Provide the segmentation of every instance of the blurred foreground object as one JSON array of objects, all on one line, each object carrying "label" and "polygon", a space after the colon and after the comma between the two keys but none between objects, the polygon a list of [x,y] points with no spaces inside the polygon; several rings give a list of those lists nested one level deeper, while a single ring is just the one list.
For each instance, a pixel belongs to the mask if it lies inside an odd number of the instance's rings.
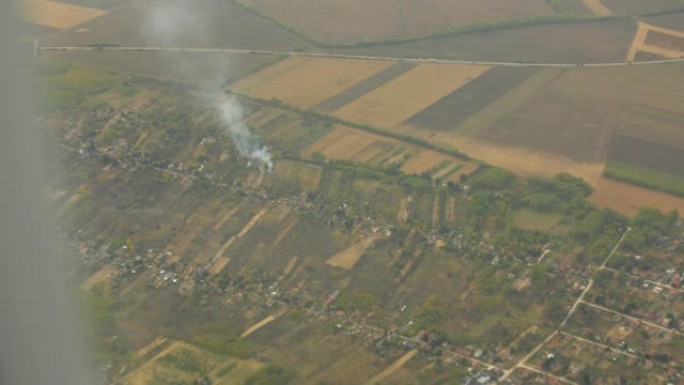
[{"label": "blurred foreground object", "polygon": [[14,1],[0,1],[0,256],[0,383],[4,385],[84,385],[89,384],[72,312],[60,280],[61,262],[50,234],[52,217],[43,199],[46,188],[42,160],[46,158],[40,139],[40,133],[31,125],[33,100],[30,94],[32,87],[28,71],[31,48],[20,44],[20,24],[17,17],[18,4]]}]

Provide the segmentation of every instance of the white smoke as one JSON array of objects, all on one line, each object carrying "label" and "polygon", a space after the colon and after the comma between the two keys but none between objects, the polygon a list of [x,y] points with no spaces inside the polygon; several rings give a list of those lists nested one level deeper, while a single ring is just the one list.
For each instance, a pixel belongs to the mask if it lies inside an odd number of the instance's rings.
[{"label": "white smoke", "polygon": [[[249,163],[257,166],[266,171],[271,171],[273,164],[271,153],[250,130],[244,121],[245,115],[243,107],[237,98],[226,98],[220,87],[227,81],[225,75],[230,64],[227,60],[217,61],[215,56],[195,52],[198,57],[188,58],[192,53],[177,53],[167,52],[167,61],[170,67],[179,76],[194,78],[191,74],[201,72],[204,78],[210,78],[210,104],[217,112],[229,136],[239,155],[248,159]],[[155,0],[147,5],[141,32],[148,46],[175,47],[205,47],[210,45],[210,31],[220,19],[220,14],[214,10],[221,9],[219,0]]]},{"label": "white smoke", "polygon": [[236,149],[240,155],[249,159],[263,170],[270,172],[273,166],[272,157],[267,147],[263,146],[255,136],[251,132],[244,122],[244,110],[238,100],[234,98],[230,98],[223,101],[217,101],[215,107],[219,112],[222,120],[227,128],[230,137]]}]

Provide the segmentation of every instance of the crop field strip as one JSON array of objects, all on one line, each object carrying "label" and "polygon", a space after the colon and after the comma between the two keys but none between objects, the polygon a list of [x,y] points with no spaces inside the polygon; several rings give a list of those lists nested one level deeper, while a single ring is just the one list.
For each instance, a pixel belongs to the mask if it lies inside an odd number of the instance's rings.
[{"label": "crop field strip", "polygon": [[613,14],[628,15],[641,14],[646,13],[670,10],[674,10],[682,7],[682,3],[678,0],[651,0],[645,1],[623,0],[601,0],[604,6],[611,10]]},{"label": "crop field strip", "polygon": [[652,45],[681,52],[684,52],[684,33],[677,35],[669,33],[665,33],[655,30],[651,30],[648,34],[645,43],[648,45]]},{"label": "crop field strip", "polygon": [[390,128],[411,117],[491,68],[486,66],[449,65],[428,63],[422,64],[332,113],[337,117],[354,122],[373,125],[379,127]]},{"label": "crop field strip", "polygon": [[292,57],[234,85],[232,89],[237,92],[247,94],[252,97],[268,100],[275,99],[300,108],[308,109],[338,94],[395,64],[389,61],[346,60],[323,58],[312,58]]},{"label": "crop field strip", "polygon": [[28,22],[39,25],[59,29],[67,29],[86,22],[97,17],[104,15],[107,12],[98,9],[64,3],[55,1],[43,0],[22,0],[21,3],[23,16]]},{"label": "crop field strip", "polygon": [[612,12],[605,6],[601,0],[583,0],[584,4],[597,16],[608,16],[612,15]]},{"label": "crop field strip", "polygon": [[679,176],[684,178],[684,148],[674,147],[665,143],[657,143],[645,140],[622,135],[616,135],[612,140],[609,155],[609,160],[631,164]]},{"label": "crop field strip", "polygon": [[481,75],[402,123],[405,126],[412,126],[439,131],[452,129],[476,112],[490,104],[500,96],[509,91],[534,74],[538,69],[532,68],[496,67],[487,71]]},{"label": "crop field strip", "polygon": [[684,115],[674,113],[651,108],[645,108],[638,106],[628,106],[622,109],[617,124],[614,135],[624,135],[632,138],[645,140],[656,143],[661,143],[680,148],[684,148],[684,138],[681,134],[684,123]]},{"label": "crop field strip", "polygon": [[337,159],[348,160],[364,164],[383,167],[393,165],[399,165],[401,170],[409,174],[422,174],[430,171],[433,178],[457,182],[462,174],[469,174],[475,171],[478,166],[432,150],[426,150],[389,138],[344,126],[337,126],[334,130],[304,150],[303,155],[308,156],[314,153],[320,153],[329,159]]},{"label": "crop field strip", "polygon": [[327,112],[334,111],[350,103],[386,83],[402,75],[416,67],[417,63],[399,62],[368,78],[362,82],[333,97],[314,107],[315,110]]},{"label": "crop field strip", "polygon": [[684,212],[684,199],[662,192],[649,189],[622,182],[604,177],[598,180],[590,197],[590,201],[600,207],[608,207],[622,214],[632,216],[637,213],[638,207],[654,207],[666,212],[676,209],[680,212]]}]

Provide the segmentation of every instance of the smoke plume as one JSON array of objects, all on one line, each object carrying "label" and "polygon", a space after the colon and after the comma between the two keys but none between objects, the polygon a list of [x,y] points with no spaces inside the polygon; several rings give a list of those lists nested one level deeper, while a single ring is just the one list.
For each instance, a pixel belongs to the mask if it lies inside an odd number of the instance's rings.
[{"label": "smoke plume", "polygon": [[[216,56],[196,53],[165,52],[166,60],[173,72],[182,77],[193,78],[193,73],[202,73],[203,77],[211,80],[205,84],[210,90],[210,104],[217,113],[239,155],[248,159],[249,163],[257,166],[266,171],[271,171],[273,164],[270,152],[250,130],[244,122],[245,115],[243,107],[236,98],[226,98],[221,88],[226,82],[226,71],[231,64],[226,60],[217,60]],[[207,47],[211,45],[210,32],[221,22],[220,13],[226,11],[217,0],[157,0],[148,4],[145,10],[145,16],[141,31],[148,46],[169,47]],[[186,55],[198,55],[191,58]]]}]

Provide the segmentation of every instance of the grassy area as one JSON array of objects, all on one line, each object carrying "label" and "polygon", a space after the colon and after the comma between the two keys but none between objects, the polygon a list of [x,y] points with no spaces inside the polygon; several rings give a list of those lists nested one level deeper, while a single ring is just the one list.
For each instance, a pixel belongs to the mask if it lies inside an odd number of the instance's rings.
[{"label": "grassy area", "polygon": [[684,197],[684,179],[675,175],[643,167],[615,161],[609,161],[606,165],[603,176],[616,180],[646,188],[665,192],[677,196]]},{"label": "grassy area", "polygon": [[43,62],[37,67],[38,81],[39,85],[43,87],[45,96],[43,101],[42,107],[50,111],[78,103],[87,95],[112,84],[122,79],[123,75],[108,71],[98,69],[55,62]]},{"label": "grassy area", "polygon": [[526,230],[536,230],[543,231],[553,229],[563,217],[559,214],[551,213],[543,213],[529,209],[523,209],[515,212],[513,215],[513,222],[516,227]]}]

